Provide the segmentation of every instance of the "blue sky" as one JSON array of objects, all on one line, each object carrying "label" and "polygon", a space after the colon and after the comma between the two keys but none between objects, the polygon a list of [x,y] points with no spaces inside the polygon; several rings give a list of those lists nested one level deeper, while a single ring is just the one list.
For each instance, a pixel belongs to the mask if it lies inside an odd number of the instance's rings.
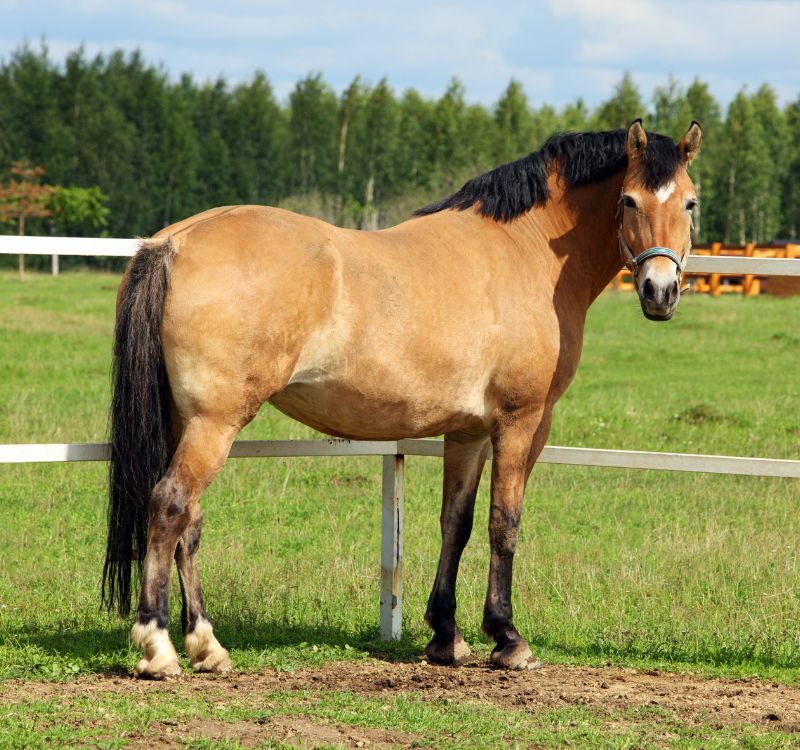
[{"label": "blue sky", "polygon": [[745,83],[752,91],[765,81],[774,86],[783,104],[800,95],[800,2],[748,2],[741,0],[539,0],[500,2],[477,0],[383,3],[319,1],[189,0],[0,0],[0,57],[6,59],[25,39],[35,45],[44,37],[55,61],[82,43],[90,55],[115,49],[141,49],[147,60],[162,64],[175,77],[186,71],[201,81],[223,75],[232,82],[247,80],[257,68],[266,71],[279,97],[284,98],[299,78],[317,70],[339,91],[357,74],[374,83],[385,75],[397,91],[412,86],[428,95],[439,95],[454,74],[465,84],[468,99],[492,105],[513,76],[522,82],[532,103],[561,106],[582,96],[591,106],[607,98],[625,70],[630,70],[646,97],[671,74],[686,85],[696,76],[709,83],[715,96],[725,105]]}]

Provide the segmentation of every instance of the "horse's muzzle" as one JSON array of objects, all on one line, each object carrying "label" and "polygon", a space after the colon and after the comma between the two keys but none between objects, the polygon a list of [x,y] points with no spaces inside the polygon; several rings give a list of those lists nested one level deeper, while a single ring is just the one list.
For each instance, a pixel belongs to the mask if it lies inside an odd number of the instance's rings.
[{"label": "horse's muzzle", "polygon": [[663,274],[644,274],[638,289],[641,307],[646,319],[657,321],[666,321],[672,317],[680,297],[680,286],[677,274],[672,273],[667,277]]}]

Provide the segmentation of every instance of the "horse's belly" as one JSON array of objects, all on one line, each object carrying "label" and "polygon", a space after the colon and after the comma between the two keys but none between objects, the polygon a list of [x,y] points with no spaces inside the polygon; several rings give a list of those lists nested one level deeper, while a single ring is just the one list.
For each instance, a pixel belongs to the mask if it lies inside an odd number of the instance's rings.
[{"label": "horse's belly", "polygon": [[486,429],[483,417],[484,404],[482,389],[477,387],[454,394],[443,389],[427,396],[409,392],[407,397],[373,388],[363,388],[329,379],[314,382],[292,383],[270,399],[270,403],[287,415],[323,433],[352,439],[375,440],[392,440],[404,438],[434,436],[458,430],[482,431]]}]

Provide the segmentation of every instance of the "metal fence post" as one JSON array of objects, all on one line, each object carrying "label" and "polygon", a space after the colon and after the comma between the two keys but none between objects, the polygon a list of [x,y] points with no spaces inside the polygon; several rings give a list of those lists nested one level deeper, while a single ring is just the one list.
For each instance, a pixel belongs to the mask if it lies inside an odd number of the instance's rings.
[{"label": "metal fence post", "polygon": [[402,618],[402,573],[403,549],[404,455],[384,455],[383,460],[382,487],[380,625],[380,635],[382,640],[395,640],[401,638]]}]

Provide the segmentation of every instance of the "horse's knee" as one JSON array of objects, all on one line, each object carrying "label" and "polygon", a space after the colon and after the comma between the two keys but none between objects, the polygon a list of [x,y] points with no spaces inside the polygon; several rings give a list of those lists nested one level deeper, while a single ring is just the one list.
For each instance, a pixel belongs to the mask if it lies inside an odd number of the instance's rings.
[{"label": "horse's knee", "polygon": [[491,506],[489,528],[491,552],[502,559],[512,558],[516,550],[518,538],[521,513],[521,507],[511,508]]}]

